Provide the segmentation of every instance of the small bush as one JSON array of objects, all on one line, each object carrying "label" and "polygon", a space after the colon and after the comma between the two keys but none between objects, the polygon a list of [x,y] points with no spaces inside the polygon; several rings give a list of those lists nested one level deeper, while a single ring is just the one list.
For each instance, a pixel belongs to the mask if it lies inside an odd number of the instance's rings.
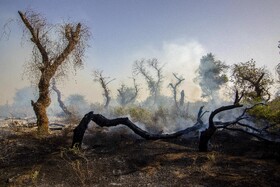
[{"label": "small bush", "polygon": [[261,105],[254,107],[251,111],[250,109],[249,114],[258,119],[260,119],[267,120],[269,123],[278,124],[278,125],[274,127],[274,130],[280,128],[280,97],[277,97],[266,105]]},{"label": "small bush", "polygon": [[153,121],[152,118],[153,120],[152,112],[146,109],[139,107],[134,106],[132,107],[118,107],[114,108],[113,113],[114,116],[120,116],[129,115],[132,121],[139,122],[143,123],[147,125],[152,125]]}]

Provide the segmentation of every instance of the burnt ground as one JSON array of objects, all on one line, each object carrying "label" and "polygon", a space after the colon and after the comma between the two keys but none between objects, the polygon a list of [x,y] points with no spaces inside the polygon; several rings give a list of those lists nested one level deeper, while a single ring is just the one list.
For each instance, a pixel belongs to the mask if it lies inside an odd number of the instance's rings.
[{"label": "burnt ground", "polygon": [[226,131],[220,131],[215,134],[211,142],[211,151],[207,153],[198,153],[198,137],[183,137],[175,139],[150,141],[144,140],[127,132],[124,127],[116,131],[94,127],[85,134],[83,150],[70,149],[72,132],[68,130],[53,132],[49,137],[41,138],[37,137],[34,131],[18,130],[12,133],[6,129],[1,129],[0,144],[0,186],[280,186],[280,170],[279,145],[272,145],[261,142],[239,133],[230,133]]}]

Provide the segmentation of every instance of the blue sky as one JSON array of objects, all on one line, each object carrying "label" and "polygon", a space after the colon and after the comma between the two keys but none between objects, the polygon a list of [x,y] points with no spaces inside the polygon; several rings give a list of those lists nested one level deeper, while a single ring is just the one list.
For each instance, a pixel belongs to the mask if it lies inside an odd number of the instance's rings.
[{"label": "blue sky", "polygon": [[[280,24],[279,17],[280,1],[276,0],[153,0],[52,0],[45,1],[41,0],[13,0],[0,0],[0,27],[2,32],[4,24],[11,18],[15,20],[19,18],[16,11],[21,10],[32,9],[42,14],[51,23],[58,23],[69,20],[80,21],[89,26],[92,33],[90,43],[91,47],[87,49],[84,69],[78,72],[76,76],[72,76],[59,85],[65,97],[70,94],[79,93],[85,95],[88,100],[93,102],[102,100],[102,96],[98,85],[93,82],[92,70],[97,69],[104,69],[104,74],[116,79],[112,84],[112,93],[116,95],[116,89],[122,82],[130,84],[131,80],[126,79],[131,75],[132,64],[136,59],[157,57],[165,65],[166,81],[165,88],[171,79],[171,74],[175,71],[184,76],[186,80],[183,86],[187,93],[187,99],[192,100],[198,99],[200,90],[192,81],[197,66],[202,55],[211,52],[219,59],[229,64],[247,61],[254,58],[259,66],[265,65],[272,71],[280,59],[279,51],[277,47],[280,36]],[[20,23],[16,21],[10,25],[11,32],[9,39],[1,38],[0,43],[0,104],[12,101],[15,91],[30,84],[26,78],[22,79],[23,64],[30,58],[31,47],[26,43],[22,45]],[[146,89],[144,84],[141,95],[145,95]]]}]

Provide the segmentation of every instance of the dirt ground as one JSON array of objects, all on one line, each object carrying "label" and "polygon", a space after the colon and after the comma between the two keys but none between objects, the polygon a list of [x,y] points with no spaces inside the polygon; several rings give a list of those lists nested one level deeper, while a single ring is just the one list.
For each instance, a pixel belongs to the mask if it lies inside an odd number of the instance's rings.
[{"label": "dirt ground", "polygon": [[113,130],[93,127],[86,132],[82,150],[70,149],[72,134],[70,129],[54,131],[49,137],[42,138],[36,137],[35,130],[26,130],[18,129],[14,131],[7,128],[0,129],[0,186],[216,186],[280,186],[280,164],[279,145],[269,145],[239,133],[231,133],[224,131],[217,132],[211,141],[211,151],[204,153],[198,152],[198,137],[194,136],[177,138],[170,140],[163,140],[149,141],[139,138],[124,127]]}]

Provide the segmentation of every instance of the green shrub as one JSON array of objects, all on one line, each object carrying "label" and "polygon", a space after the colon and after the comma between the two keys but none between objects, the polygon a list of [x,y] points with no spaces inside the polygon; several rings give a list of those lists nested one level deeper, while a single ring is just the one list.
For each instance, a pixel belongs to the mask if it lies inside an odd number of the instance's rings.
[{"label": "green shrub", "polygon": [[143,123],[147,125],[152,125],[153,121],[152,122],[153,115],[152,117],[152,112],[144,108],[139,107],[135,106],[131,106],[133,107],[118,107],[114,108],[113,113],[116,117],[127,115],[130,115],[130,119],[135,122],[138,122],[136,121]]},{"label": "green shrub", "polygon": [[279,125],[280,121],[280,97],[277,97],[266,105],[261,105],[254,107],[251,111],[250,109],[249,114],[257,118],[258,119],[263,119],[268,121],[271,123],[275,123]]}]

